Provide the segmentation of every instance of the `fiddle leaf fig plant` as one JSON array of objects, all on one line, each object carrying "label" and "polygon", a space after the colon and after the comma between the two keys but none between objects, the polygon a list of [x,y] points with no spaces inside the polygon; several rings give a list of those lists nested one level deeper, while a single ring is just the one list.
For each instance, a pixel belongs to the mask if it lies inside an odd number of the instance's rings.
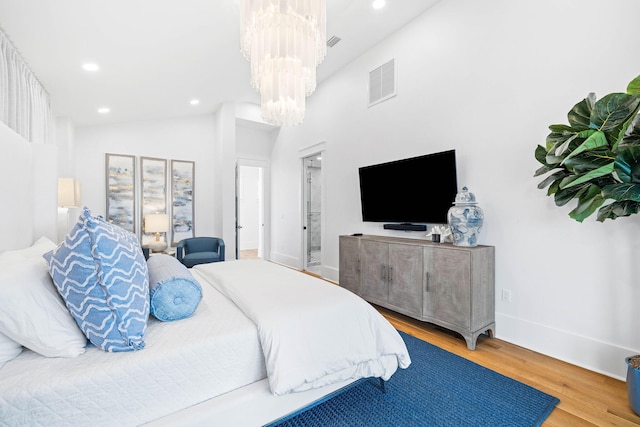
[{"label": "fiddle leaf fig plant", "polygon": [[535,157],[542,165],[533,176],[548,175],[537,186],[541,189],[548,187],[547,196],[553,196],[557,206],[563,206],[575,199],[577,206],[569,213],[570,217],[580,222],[596,212],[598,221],[632,215],[640,212],[640,75],[630,82],[625,93],[611,93],[598,100],[592,92],[568,112],[568,125],[556,124],[549,126],[551,132],[547,137],[545,146],[539,145],[535,151]]}]

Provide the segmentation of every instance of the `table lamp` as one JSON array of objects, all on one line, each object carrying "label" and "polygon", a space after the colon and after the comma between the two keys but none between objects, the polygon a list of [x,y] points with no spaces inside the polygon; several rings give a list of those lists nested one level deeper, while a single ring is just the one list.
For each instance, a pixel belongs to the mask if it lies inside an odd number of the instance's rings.
[{"label": "table lamp", "polygon": [[160,238],[161,233],[166,233],[169,229],[169,218],[167,214],[153,214],[144,216],[145,229],[145,233],[155,233],[155,240],[147,245],[153,252],[159,252],[164,251],[167,247],[166,241],[161,241]]}]

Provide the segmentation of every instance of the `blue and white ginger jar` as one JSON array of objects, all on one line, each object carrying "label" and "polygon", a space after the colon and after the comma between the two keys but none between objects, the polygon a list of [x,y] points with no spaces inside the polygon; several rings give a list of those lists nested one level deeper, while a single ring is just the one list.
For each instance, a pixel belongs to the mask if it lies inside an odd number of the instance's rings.
[{"label": "blue and white ginger jar", "polygon": [[462,191],[457,194],[453,205],[448,212],[448,225],[450,226],[454,245],[458,246],[473,247],[478,245],[478,235],[483,224],[484,214],[483,210],[477,204],[476,199],[474,194],[468,191],[468,187],[463,187]]}]

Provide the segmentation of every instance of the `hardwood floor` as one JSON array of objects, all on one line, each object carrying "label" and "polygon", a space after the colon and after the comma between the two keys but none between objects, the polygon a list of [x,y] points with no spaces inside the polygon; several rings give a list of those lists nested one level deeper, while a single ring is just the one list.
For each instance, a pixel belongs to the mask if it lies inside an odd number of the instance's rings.
[{"label": "hardwood floor", "polygon": [[259,259],[258,253],[258,249],[248,249],[246,250],[240,250],[239,253],[239,259]]},{"label": "hardwood floor", "polygon": [[540,354],[500,340],[481,336],[475,351],[468,350],[464,339],[457,334],[427,323],[421,322],[380,307],[376,307],[396,328],[400,330],[495,371],[541,390],[560,399],[559,403],[542,426],[640,426],[640,417],[635,414],[628,403],[626,386],[624,382]]}]

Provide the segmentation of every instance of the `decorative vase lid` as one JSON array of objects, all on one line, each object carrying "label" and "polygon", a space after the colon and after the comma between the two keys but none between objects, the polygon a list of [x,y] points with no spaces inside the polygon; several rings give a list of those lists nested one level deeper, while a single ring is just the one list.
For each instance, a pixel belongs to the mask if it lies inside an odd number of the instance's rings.
[{"label": "decorative vase lid", "polygon": [[476,198],[474,194],[468,191],[468,187],[464,186],[461,192],[457,193],[454,203],[455,205],[462,204],[468,205],[471,204],[477,204]]}]

